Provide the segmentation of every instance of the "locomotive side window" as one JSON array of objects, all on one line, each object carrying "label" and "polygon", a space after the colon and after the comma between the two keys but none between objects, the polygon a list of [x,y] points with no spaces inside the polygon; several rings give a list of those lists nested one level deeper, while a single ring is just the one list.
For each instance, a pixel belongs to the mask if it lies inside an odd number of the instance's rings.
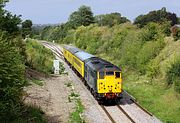
[{"label": "locomotive side window", "polygon": [[116,78],[120,78],[120,72],[115,72]]},{"label": "locomotive side window", "polygon": [[106,72],[106,74],[107,76],[112,75],[114,75],[114,72],[113,71],[110,71]]},{"label": "locomotive side window", "polygon": [[104,79],[104,72],[99,72],[99,79]]}]

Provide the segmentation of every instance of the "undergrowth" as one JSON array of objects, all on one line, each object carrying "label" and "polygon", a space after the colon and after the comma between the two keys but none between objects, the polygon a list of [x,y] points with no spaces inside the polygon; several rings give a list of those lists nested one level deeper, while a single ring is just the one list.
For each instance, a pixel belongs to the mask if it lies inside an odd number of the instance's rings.
[{"label": "undergrowth", "polygon": [[48,74],[50,74],[52,71],[54,56],[52,52],[48,49],[43,46],[35,40],[29,39],[27,39],[26,42],[26,50],[27,58],[26,65],[38,71]]}]

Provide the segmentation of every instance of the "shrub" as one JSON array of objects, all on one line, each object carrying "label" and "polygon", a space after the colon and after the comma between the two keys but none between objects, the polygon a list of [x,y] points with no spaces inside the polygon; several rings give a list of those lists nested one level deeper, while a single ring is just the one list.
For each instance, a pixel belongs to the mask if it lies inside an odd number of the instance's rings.
[{"label": "shrub", "polygon": [[20,50],[15,46],[11,43],[13,39],[8,39],[6,35],[1,32],[0,33],[0,57],[0,96],[1,94],[0,101],[0,121],[7,119],[16,117],[18,115],[20,104],[21,106],[22,87],[24,86],[25,82],[24,75],[25,75],[24,71],[25,71],[24,61],[22,56],[20,54]]},{"label": "shrub", "polygon": [[180,93],[180,58],[178,58],[178,60],[177,58],[173,64],[172,62],[172,64],[168,71],[166,72],[167,76],[167,83],[168,85],[172,85],[174,82],[174,87],[177,92]]},{"label": "shrub", "polygon": [[180,28],[178,28],[175,35],[174,36],[175,41],[179,40],[180,38]]}]

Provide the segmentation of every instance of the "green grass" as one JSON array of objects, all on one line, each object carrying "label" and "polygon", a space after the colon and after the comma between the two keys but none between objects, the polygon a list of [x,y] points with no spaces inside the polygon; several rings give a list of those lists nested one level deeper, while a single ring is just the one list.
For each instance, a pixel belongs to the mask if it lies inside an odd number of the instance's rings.
[{"label": "green grass", "polygon": [[42,80],[34,79],[33,78],[32,82],[40,86],[43,86],[44,82]]},{"label": "green grass", "polygon": [[150,81],[152,80],[145,76],[136,75],[138,74],[136,73],[132,72],[130,73],[126,73],[125,77],[124,78],[124,89],[127,91],[136,98],[139,103],[148,110],[160,119],[161,121],[171,123],[179,123],[180,121],[180,96],[179,94],[175,92],[173,88],[167,88],[166,84],[162,84],[165,82],[154,81],[156,80]]},{"label": "green grass", "polygon": [[68,122],[73,123],[84,123],[85,122],[82,117],[81,114],[83,113],[84,109],[84,107],[79,99],[78,100],[77,98],[76,103],[75,111],[71,113],[70,117],[70,121]]}]

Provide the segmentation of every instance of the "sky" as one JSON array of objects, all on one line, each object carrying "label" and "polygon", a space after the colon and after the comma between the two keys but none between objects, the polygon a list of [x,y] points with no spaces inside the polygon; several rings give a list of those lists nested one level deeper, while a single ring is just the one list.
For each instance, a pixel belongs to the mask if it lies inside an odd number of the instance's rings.
[{"label": "sky", "polygon": [[82,5],[90,6],[92,11],[94,15],[105,14],[115,12],[120,12],[122,16],[126,17],[132,21],[139,15],[142,14],[147,14],[149,11],[161,9],[162,7],[166,7],[168,12],[169,11],[177,14],[178,17],[180,17],[180,0],[10,0],[7,4],[5,8],[7,10],[14,14],[18,15],[22,15],[22,19],[24,20],[29,19],[35,24],[54,24],[63,23],[67,21],[70,14],[75,11]]}]

